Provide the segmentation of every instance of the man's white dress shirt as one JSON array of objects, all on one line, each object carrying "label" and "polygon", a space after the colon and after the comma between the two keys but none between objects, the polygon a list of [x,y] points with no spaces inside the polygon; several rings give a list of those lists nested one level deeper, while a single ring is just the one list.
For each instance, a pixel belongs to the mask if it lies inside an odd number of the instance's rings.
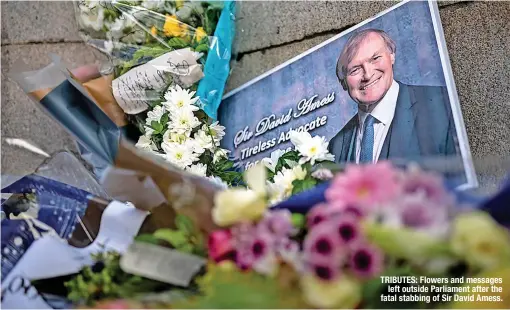
[{"label": "man's white dress shirt", "polygon": [[387,134],[395,113],[396,106],[399,90],[399,85],[394,79],[393,82],[386,94],[383,98],[370,113],[368,113],[358,110],[358,129],[356,143],[356,163],[359,163],[361,151],[361,147],[364,130],[364,126],[365,120],[368,114],[371,114],[376,120],[374,124],[374,139],[373,162],[376,163],[380,155]]}]

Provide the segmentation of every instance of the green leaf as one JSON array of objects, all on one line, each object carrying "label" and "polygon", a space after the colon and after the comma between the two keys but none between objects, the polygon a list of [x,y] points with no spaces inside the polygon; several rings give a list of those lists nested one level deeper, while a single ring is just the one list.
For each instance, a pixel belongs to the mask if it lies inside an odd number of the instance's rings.
[{"label": "green leaf", "polygon": [[152,121],[151,124],[152,129],[156,130],[155,131],[155,133],[159,133],[164,129],[163,124],[162,126],[159,122],[155,121]]},{"label": "green leaf", "polygon": [[137,241],[145,243],[153,244],[157,244],[159,243],[158,238],[157,238],[150,234],[144,234],[137,236],[135,239],[135,241]]},{"label": "green leaf", "polygon": [[185,244],[176,248],[178,251],[186,253],[190,253],[190,254],[194,252],[194,246],[191,244]]},{"label": "green leaf", "polygon": [[209,46],[206,44],[202,44],[198,45],[195,49],[196,52],[207,52],[209,50]]},{"label": "green leaf", "polygon": [[190,43],[185,40],[181,38],[175,37],[168,41],[168,45],[173,48],[175,49],[179,49],[187,47],[189,44]]},{"label": "green leaf", "polygon": [[305,225],[305,216],[302,214],[297,213],[293,213],[291,216],[291,221],[293,226],[297,228],[303,228]]},{"label": "green leaf", "polygon": [[187,236],[184,232],[179,230],[165,229],[159,229],[154,233],[154,237],[162,240],[166,241],[172,245],[173,247],[178,248],[182,246],[187,243]]},{"label": "green leaf", "polygon": [[314,187],[317,183],[318,182],[314,179],[310,177],[308,178],[303,179],[305,180],[294,180],[292,184],[293,184],[293,186],[292,195],[305,191]]},{"label": "green leaf", "polygon": [[175,223],[178,230],[186,234],[186,235],[190,235],[194,233],[195,230],[194,227],[193,221],[188,217],[181,214],[176,215]]},{"label": "green leaf", "polygon": [[167,113],[163,114],[163,115],[160,120],[160,124],[166,125],[168,123],[169,117],[168,113]]}]

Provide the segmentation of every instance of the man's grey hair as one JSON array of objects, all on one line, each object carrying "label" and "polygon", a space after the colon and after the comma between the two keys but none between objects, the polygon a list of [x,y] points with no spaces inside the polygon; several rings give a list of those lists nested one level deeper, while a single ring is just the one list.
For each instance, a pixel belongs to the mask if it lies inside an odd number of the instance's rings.
[{"label": "man's grey hair", "polygon": [[372,33],[375,33],[381,36],[391,54],[396,54],[396,45],[394,41],[387,33],[382,30],[378,29],[364,29],[366,30],[359,31],[353,34],[348,40],[343,49],[337,62],[336,69],[337,76],[344,90],[347,90],[347,86],[345,82],[345,78],[347,74],[347,67],[354,57],[358,51],[359,47],[366,37]]}]

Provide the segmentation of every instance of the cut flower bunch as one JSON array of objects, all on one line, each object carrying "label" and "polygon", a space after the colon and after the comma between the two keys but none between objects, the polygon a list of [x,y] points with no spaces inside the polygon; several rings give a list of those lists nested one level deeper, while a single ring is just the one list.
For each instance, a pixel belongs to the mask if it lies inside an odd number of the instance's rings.
[{"label": "cut flower bunch", "polygon": [[[426,277],[484,277],[485,273],[508,279],[510,275],[510,233],[486,213],[464,208],[461,212],[454,198],[444,187],[442,178],[414,167],[400,170],[385,161],[374,165],[350,166],[333,178],[324,194],[325,201],[315,205],[304,215],[292,213],[288,210],[268,208],[269,203],[253,202],[244,217],[226,222],[217,215],[219,209],[238,208],[238,204],[226,207],[227,200],[218,199],[212,216],[218,225],[226,227],[210,234],[208,244],[209,258],[222,270],[222,274],[248,274],[252,277],[262,277],[266,282],[280,290],[280,295],[291,294],[302,302],[299,307],[336,308],[385,308],[389,307],[424,308],[467,306],[461,302],[432,302],[431,284],[420,281]],[[397,294],[396,300],[382,300],[380,295],[388,295],[388,285],[382,282],[380,276],[408,276],[417,278],[417,285],[428,286],[428,293],[421,293],[424,297],[419,301],[402,303],[405,294]],[[261,192],[257,179],[266,172],[264,166],[256,166],[246,173],[247,180],[256,192]],[[475,304],[481,307],[494,306],[492,295],[501,300],[498,307],[505,301],[503,293],[481,293]],[[192,298],[191,305],[195,302],[199,304],[206,299],[215,302],[225,293],[206,285],[205,296]],[[457,286],[469,286],[474,284],[449,284],[445,292],[454,292]],[[238,193],[237,201],[249,200],[250,194],[246,193],[244,197]],[[238,284],[249,287],[249,283],[229,283],[233,286]],[[260,298],[272,303],[261,294]],[[229,214],[228,210],[223,210],[222,214]]]}]

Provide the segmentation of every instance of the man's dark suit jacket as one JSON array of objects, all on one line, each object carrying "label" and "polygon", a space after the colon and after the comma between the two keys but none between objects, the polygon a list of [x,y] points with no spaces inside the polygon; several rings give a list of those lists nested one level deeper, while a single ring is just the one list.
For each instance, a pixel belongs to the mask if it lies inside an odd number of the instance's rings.
[{"label": "man's dark suit jacket", "polygon": [[[415,86],[399,83],[399,92],[394,117],[386,137],[378,160],[392,159],[413,160],[418,161],[426,156],[457,155],[455,124],[452,115],[448,94],[446,87],[428,86]],[[356,137],[358,129],[358,115],[356,114],[341,130],[338,134],[331,139],[329,145],[329,151],[335,155],[335,162],[339,163],[350,162],[355,162],[356,146]]]}]

